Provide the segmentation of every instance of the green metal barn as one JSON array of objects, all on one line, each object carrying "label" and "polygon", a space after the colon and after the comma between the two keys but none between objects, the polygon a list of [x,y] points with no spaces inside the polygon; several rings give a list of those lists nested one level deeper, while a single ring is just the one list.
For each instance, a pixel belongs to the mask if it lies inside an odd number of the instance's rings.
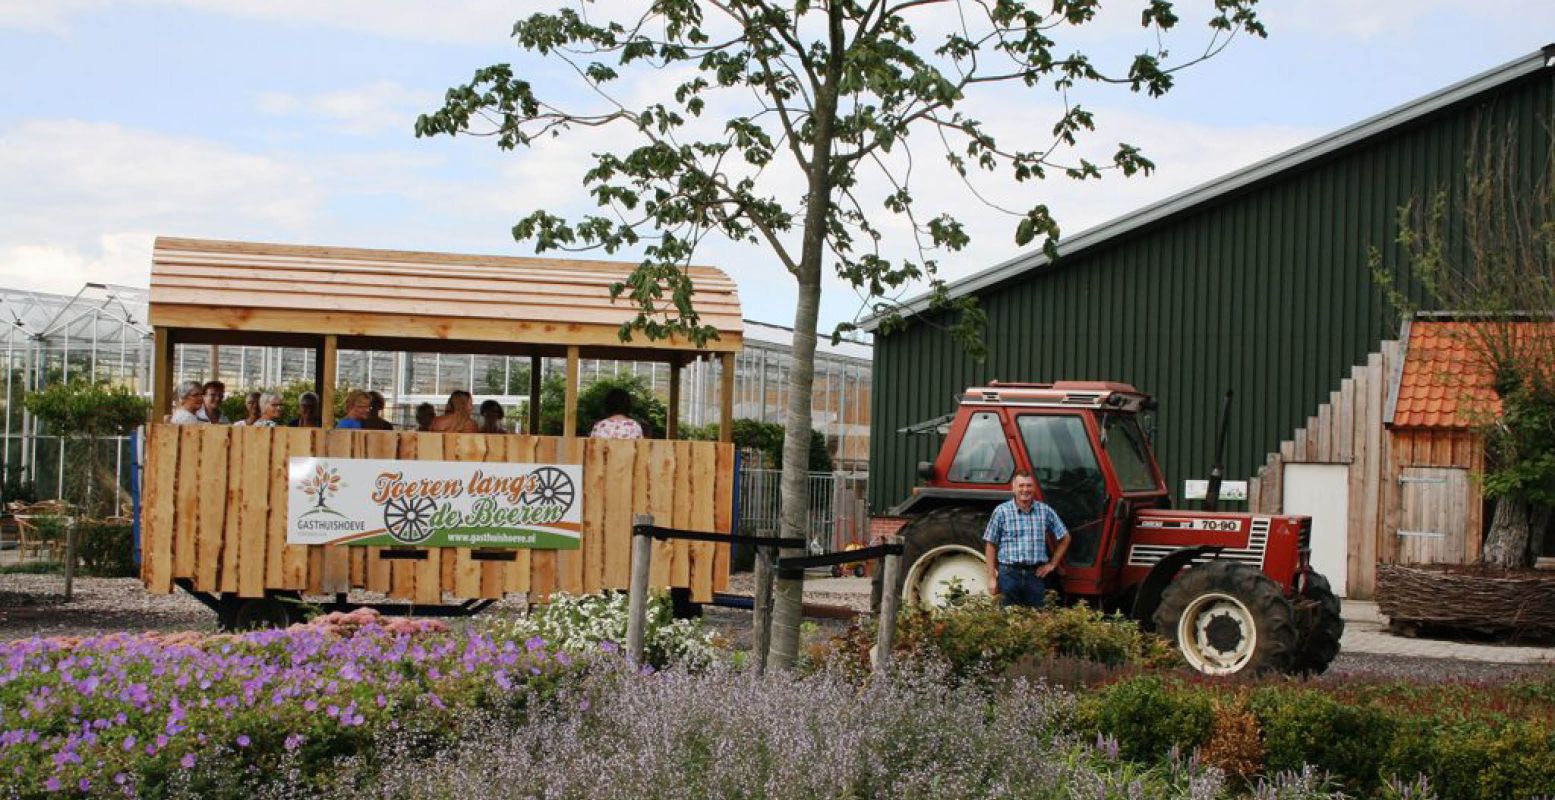
[{"label": "green metal barn", "polygon": [[[932,459],[940,437],[899,434],[899,430],[952,410],[952,399],[963,388],[993,379],[1010,381],[1111,380],[1129,382],[1159,398],[1155,446],[1169,484],[1180,500],[1186,479],[1207,477],[1221,396],[1234,390],[1226,477],[1258,482],[1260,473],[1339,393],[1399,335],[1399,318],[1374,283],[1367,252],[1376,247],[1389,267],[1403,262],[1395,219],[1400,205],[1462,183],[1465,158],[1477,131],[1515,135],[1519,168],[1533,176],[1549,168],[1550,137],[1555,121],[1555,44],[1544,49],[1061,242],[1059,259],[1051,264],[1040,252],[1020,256],[952,284],[952,296],[975,295],[988,315],[987,360],[975,362],[939,328],[910,317],[904,329],[876,337],[873,370],[870,503],[881,514],[909,495],[918,461]],[[909,305],[911,313],[927,313],[925,297]]]}]

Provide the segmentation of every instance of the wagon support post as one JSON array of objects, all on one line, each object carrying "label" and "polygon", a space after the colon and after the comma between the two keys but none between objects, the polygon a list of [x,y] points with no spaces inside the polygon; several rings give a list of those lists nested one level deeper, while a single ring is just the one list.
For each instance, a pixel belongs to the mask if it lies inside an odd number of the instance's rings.
[{"label": "wagon support post", "polygon": [[652,557],[652,539],[651,530],[655,519],[650,515],[635,515],[633,526],[627,636],[627,654],[633,664],[642,664],[645,646],[647,594]]}]

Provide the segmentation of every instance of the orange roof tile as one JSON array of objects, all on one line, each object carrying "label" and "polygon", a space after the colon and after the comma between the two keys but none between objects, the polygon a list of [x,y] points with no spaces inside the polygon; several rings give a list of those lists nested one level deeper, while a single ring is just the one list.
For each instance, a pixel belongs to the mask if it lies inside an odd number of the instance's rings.
[{"label": "orange roof tile", "polygon": [[1500,413],[1500,404],[1491,387],[1491,376],[1481,362],[1476,343],[1485,333],[1487,324],[1512,326],[1511,332],[1517,342],[1537,339],[1548,341],[1555,333],[1555,323],[1524,321],[1497,323],[1418,319],[1411,323],[1402,373],[1399,379],[1392,426],[1398,428],[1446,428],[1465,429],[1473,426],[1478,419]]}]

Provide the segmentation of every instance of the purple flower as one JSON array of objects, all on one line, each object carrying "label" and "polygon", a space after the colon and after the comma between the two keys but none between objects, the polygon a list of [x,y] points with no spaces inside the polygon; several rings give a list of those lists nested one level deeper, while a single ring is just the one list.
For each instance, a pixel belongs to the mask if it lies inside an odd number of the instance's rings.
[{"label": "purple flower", "polygon": [[52,776],[45,782],[44,787],[48,792],[56,792],[61,791],[62,785],[58,777],[56,776]]},{"label": "purple flower", "polygon": [[249,747],[251,743],[250,737],[245,734],[240,734],[236,739],[237,746],[243,748]]},{"label": "purple flower", "polygon": [[545,644],[543,639],[539,636],[535,636],[525,641],[525,648],[530,652],[534,652],[540,650]]},{"label": "purple flower", "polygon": [[196,757],[194,753],[190,752],[185,754],[179,761],[180,767],[186,770],[191,769],[196,765]]},{"label": "purple flower", "polygon": [[287,736],[284,742],[284,746],[287,751],[294,751],[299,748],[305,739],[302,735],[293,733]]}]

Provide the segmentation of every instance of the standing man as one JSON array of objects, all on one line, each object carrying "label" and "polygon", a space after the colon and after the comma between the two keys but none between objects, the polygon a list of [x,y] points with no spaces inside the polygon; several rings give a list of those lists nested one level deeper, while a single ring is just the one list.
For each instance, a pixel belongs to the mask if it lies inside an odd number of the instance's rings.
[{"label": "standing man", "polygon": [[[1050,506],[1035,500],[1036,484],[1031,472],[1020,470],[1015,472],[1011,482],[1013,498],[996,507],[989,520],[984,536],[990,594],[1001,596],[1002,606],[1016,605],[1039,608],[1044,604],[1047,578],[1062,560],[1070,544],[1065,525]],[[1057,543],[1054,553],[1049,557],[1046,538],[1051,531]]]},{"label": "standing man", "polygon": [[229,420],[223,416],[220,407],[224,399],[225,391],[224,383],[218,380],[212,380],[203,385],[204,396],[202,406],[196,413],[200,421],[213,424],[228,424]]}]

